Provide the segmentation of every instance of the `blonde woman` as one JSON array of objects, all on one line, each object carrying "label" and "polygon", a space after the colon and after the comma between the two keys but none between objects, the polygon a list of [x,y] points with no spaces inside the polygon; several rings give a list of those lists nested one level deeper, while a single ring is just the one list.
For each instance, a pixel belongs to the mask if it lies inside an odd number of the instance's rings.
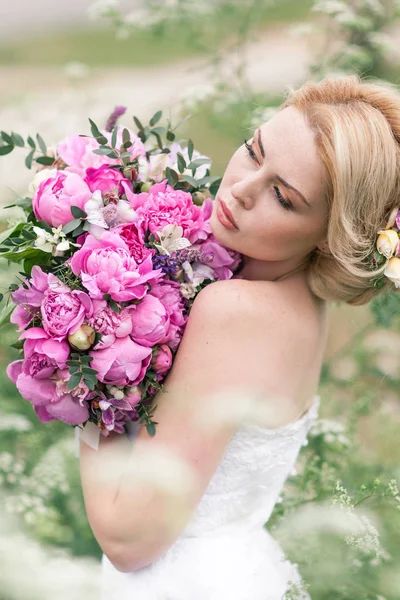
[{"label": "blonde woman", "polygon": [[118,436],[102,439],[98,453],[81,442],[81,474],[88,519],[103,551],[103,598],[114,600],[281,600],[291,583],[300,582],[300,575],[264,527],[318,412],[317,391],[327,334],[327,300],[363,304],[379,291],[374,281],[384,273],[374,273],[372,258],[379,230],[384,230],[400,199],[400,98],[389,88],[360,81],[356,76],[307,83],[289,94],[276,116],[255,131],[253,137],[235,152],[224,174],[211,219],[215,238],[245,256],[240,279],[211,284],[197,297],[175,363],[165,385],[167,392],[156,397],[157,434],[151,439],[143,426],[128,438]]}]

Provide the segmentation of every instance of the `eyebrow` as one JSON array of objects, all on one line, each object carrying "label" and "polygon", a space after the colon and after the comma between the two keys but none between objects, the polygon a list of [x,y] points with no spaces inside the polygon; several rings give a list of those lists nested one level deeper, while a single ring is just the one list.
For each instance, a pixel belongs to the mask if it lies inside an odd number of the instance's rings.
[{"label": "eyebrow", "polygon": [[[281,176],[277,175],[276,174],[276,179],[284,186],[289,189],[290,189],[295,192],[306,205],[311,208],[311,205],[304,196],[301,192],[284,180]],[[261,135],[261,131],[259,128],[257,138],[258,143],[262,157],[265,158],[265,150],[262,142]]]}]

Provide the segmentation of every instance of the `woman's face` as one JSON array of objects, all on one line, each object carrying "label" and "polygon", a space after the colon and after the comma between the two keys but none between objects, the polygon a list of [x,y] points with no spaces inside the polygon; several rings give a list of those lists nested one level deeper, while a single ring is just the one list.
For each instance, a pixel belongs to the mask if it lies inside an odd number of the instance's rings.
[{"label": "woman's face", "polygon": [[215,201],[211,221],[212,230],[218,241],[250,258],[263,261],[289,261],[303,258],[325,239],[328,210],[325,197],[326,170],[319,158],[313,133],[301,112],[292,107],[287,107],[258,129],[251,140],[236,151],[228,165]]}]

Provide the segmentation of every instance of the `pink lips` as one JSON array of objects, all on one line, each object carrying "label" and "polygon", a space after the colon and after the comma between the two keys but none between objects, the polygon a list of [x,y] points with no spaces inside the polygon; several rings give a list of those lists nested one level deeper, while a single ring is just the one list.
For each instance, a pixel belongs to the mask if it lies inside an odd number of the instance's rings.
[{"label": "pink lips", "polygon": [[238,225],[237,225],[231,212],[227,206],[222,200],[218,199],[217,216],[222,225],[229,229],[233,229],[238,230]]}]

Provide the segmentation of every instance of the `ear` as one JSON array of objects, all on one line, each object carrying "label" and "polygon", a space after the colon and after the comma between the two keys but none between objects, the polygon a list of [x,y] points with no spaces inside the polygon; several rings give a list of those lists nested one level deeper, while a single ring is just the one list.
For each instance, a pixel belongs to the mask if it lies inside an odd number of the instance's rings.
[{"label": "ear", "polygon": [[325,254],[331,254],[327,239],[325,237],[317,246],[316,248],[321,252]]}]

